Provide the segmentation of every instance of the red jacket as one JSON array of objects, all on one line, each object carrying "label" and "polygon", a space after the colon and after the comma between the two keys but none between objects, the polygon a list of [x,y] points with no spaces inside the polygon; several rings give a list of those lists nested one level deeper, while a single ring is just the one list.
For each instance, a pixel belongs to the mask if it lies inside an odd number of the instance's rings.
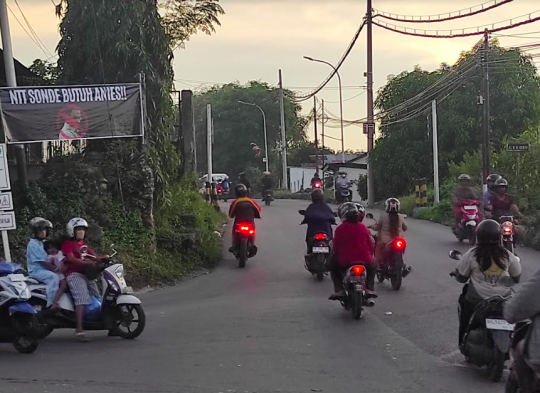
[{"label": "red jacket", "polygon": [[333,251],[337,258],[339,267],[348,267],[356,263],[370,263],[373,259],[374,245],[369,231],[363,223],[352,223],[346,221],[336,228],[333,241]]}]

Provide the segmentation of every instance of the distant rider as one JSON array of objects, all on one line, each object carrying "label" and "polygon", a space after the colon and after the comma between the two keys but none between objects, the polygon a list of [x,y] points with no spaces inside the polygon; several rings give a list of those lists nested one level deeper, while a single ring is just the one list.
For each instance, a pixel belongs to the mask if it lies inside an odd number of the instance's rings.
[{"label": "distant rider", "polygon": [[311,189],[312,188],[314,188],[314,184],[317,182],[323,183],[320,177],[318,172],[315,172],[314,176],[313,177],[310,182]]},{"label": "distant rider", "polygon": [[264,199],[264,192],[267,191],[272,191],[272,195],[273,194],[274,186],[274,180],[271,175],[270,171],[265,171],[262,180],[262,184],[263,188],[262,195]]},{"label": "distant rider", "polygon": [[497,221],[499,220],[501,216],[510,215],[518,218],[522,218],[523,216],[520,212],[518,207],[514,199],[511,195],[507,194],[508,186],[507,180],[501,177],[494,183],[494,187],[495,193],[490,199],[489,205],[491,210],[491,218]]},{"label": "distant rider", "polygon": [[[261,208],[254,200],[248,197],[248,189],[244,184],[240,184],[235,187],[235,195],[238,197],[232,203],[229,209],[229,218],[235,218],[232,231],[232,245],[229,249],[229,252],[235,252],[236,236],[236,226],[241,222],[246,222],[252,224],[255,228],[255,219],[261,219]],[[253,236],[253,241],[250,252],[251,256],[255,255],[257,251],[257,247],[255,245],[255,239]]]},{"label": "distant rider", "polygon": [[[251,190],[251,185],[244,172],[241,172],[236,182],[236,186],[243,184],[247,189],[247,195],[249,195]],[[236,195],[237,198],[240,196]]]},{"label": "distant rider", "polygon": [[511,278],[514,282],[518,282],[522,269],[519,259],[513,254],[507,251],[501,244],[500,226],[495,220],[483,220],[478,226],[477,233],[478,246],[464,254],[458,263],[454,274],[457,281],[461,283],[470,283],[464,286],[463,291],[459,299],[461,310],[459,325],[459,344],[461,345],[470,319],[477,304],[481,301],[496,296],[508,296],[512,291],[503,284],[503,278]]},{"label": "distant rider", "polygon": [[335,195],[336,201],[342,201],[341,192],[342,188],[347,188],[347,189],[351,186],[351,182],[349,181],[347,177],[347,173],[341,170],[335,180]]},{"label": "distant rider", "polygon": [[489,211],[490,209],[490,200],[492,196],[496,194],[494,187],[495,182],[501,178],[503,177],[497,174],[492,174],[487,177],[486,181],[487,185],[487,189],[483,194],[483,202],[484,210]]},{"label": "distant rider", "polygon": [[461,221],[462,217],[462,205],[463,201],[474,200],[478,200],[477,196],[472,187],[472,182],[471,177],[467,174],[461,174],[458,178],[458,186],[454,189],[452,197],[452,202],[454,214],[454,226],[458,227]]},{"label": "distant rider", "polygon": [[302,224],[307,224],[306,238],[307,252],[311,252],[311,243],[314,237],[318,233],[325,233],[328,237],[329,241],[333,239],[332,225],[336,225],[335,217],[332,210],[324,201],[324,192],[320,189],[316,189],[311,192],[312,202],[306,210]]}]

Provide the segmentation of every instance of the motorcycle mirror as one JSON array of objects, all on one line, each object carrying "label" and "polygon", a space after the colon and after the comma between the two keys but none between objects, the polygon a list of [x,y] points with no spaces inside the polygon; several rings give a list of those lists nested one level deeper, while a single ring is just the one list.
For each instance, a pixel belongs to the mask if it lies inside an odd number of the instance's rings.
[{"label": "motorcycle mirror", "polygon": [[333,212],[334,217],[338,217],[338,213],[337,212]]},{"label": "motorcycle mirror", "polygon": [[451,250],[449,253],[449,257],[452,259],[456,260],[460,260],[462,256],[462,253],[459,251],[455,250]]},{"label": "motorcycle mirror", "polygon": [[306,211],[304,210],[300,210],[298,211],[300,215],[305,215]]},{"label": "motorcycle mirror", "polygon": [[365,217],[369,219],[374,219],[374,217],[372,213],[367,213]]}]

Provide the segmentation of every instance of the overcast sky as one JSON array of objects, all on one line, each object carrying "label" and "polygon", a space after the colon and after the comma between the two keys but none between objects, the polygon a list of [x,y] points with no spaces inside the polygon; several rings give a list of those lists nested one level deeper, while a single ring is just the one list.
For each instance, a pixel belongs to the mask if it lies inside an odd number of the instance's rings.
[{"label": "overcast sky", "polygon": [[[306,61],[302,57],[306,55],[334,63],[339,60],[362,21],[366,6],[366,0],[220,0],[227,14],[221,17],[222,25],[212,37],[200,34],[191,38],[186,47],[175,52],[174,66],[177,89],[197,89],[213,83],[243,82],[259,80],[277,84],[279,67],[283,70],[284,85],[296,89],[317,86],[330,72],[329,66]],[[388,75],[412,69],[416,64],[427,70],[433,70],[443,62],[452,64],[456,61],[461,51],[470,49],[480,38],[476,37],[449,39],[418,38],[396,34],[374,26],[374,67],[375,89],[383,86]],[[341,70],[344,89],[344,118],[349,119],[363,118],[366,113],[366,96],[360,86],[365,85],[366,37],[364,32]],[[48,51],[54,53],[59,39],[58,28],[59,21],[54,14],[53,0],[18,0],[21,9]],[[487,0],[373,0],[373,8],[400,14],[415,15],[437,14],[474,6]],[[540,0],[514,0],[513,2],[479,15],[455,21],[423,25],[426,29],[452,29],[478,26],[505,20],[540,10]],[[50,58],[33,42],[10,12],[10,21],[15,57],[27,66],[36,58]],[[507,46],[540,41],[540,22],[501,33],[507,35],[536,33],[520,37],[499,37],[501,44]],[[339,116],[337,80],[333,80],[318,97],[325,100],[327,109]],[[346,148],[364,149],[366,144],[360,128],[350,127],[345,129]],[[8,5],[23,25],[28,29],[14,0],[7,0]],[[327,134],[339,138],[340,129],[327,129]],[[340,148],[340,142],[327,140],[327,145]],[[307,113],[311,102],[303,109]]]}]

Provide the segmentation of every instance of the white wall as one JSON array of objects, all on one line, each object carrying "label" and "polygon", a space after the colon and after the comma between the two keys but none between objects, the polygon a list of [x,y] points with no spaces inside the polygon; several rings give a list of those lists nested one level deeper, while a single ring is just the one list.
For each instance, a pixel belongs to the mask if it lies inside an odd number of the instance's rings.
[{"label": "white wall", "polygon": [[301,188],[305,189],[307,188],[311,188],[311,183],[310,185],[311,180],[315,173],[315,168],[290,167],[289,179],[290,183],[291,192],[298,192]]},{"label": "white wall", "polygon": [[362,200],[358,192],[358,187],[357,182],[359,178],[360,174],[361,175],[367,176],[367,171],[366,169],[354,168],[348,168],[342,167],[344,168],[340,168],[338,172],[343,171],[347,173],[347,178],[351,181],[352,181],[356,182],[352,185],[351,189],[352,193],[352,200],[356,202],[362,202]]}]

